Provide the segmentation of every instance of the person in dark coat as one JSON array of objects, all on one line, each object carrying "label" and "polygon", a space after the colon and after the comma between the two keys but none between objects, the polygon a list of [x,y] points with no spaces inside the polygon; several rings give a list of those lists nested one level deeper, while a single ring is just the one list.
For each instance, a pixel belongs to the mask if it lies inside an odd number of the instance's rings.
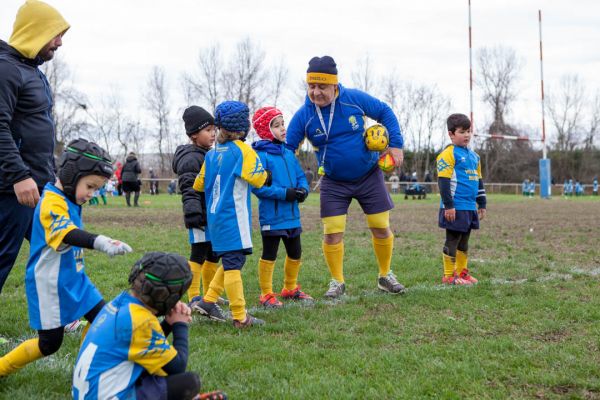
[{"label": "person in dark coat", "polygon": [[131,193],[135,192],[134,201],[134,206],[137,207],[139,206],[140,187],[141,185],[138,177],[141,172],[141,168],[134,152],[130,152],[122,169],[122,175],[121,173],[123,192],[125,193],[127,206],[131,206],[130,199]]},{"label": "person in dark coat", "polygon": [[53,58],[55,52],[62,44],[62,37],[70,26],[56,9],[40,1],[27,2],[18,10],[10,39],[6,42],[0,40],[0,227],[0,292],[14,264],[24,238],[30,239],[34,209],[46,184],[56,182],[54,157],[55,124],[51,116],[53,104],[50,86],[39,66]]}]

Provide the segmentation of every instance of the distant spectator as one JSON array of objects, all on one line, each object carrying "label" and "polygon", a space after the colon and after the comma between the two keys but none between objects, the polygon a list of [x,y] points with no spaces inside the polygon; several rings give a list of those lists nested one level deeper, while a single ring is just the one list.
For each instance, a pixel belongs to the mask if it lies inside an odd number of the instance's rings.
[{"label": "distant spectator", "polygon": [[176,193],[176,179],[175,181],[174,179],[169,182],[167,189],[169,195],[172,195]]},{"label": "distant spectator", "polygon": [[106,191],[111,195],[109,196],[114,196],[114,193],[116,189],[116,187],[114,179],[110,178],[112,179],[109,179],[106,185]]},{"label": "distant spectator", "polygon": [[584,189],[582,184],[578,181],[576,181],[575,188],[575,195],[578,196],[583,196],[584,194]]},{"label": "distant spectator", "polygon": [[398,193],[400,186],[399,182],[400,180],[396,172],[393,172],[393,173],[388,180],[391,184],[391,192],[394,194]]},{"label": "distant spectator", "polygon": [[314,179],[314,174],[310,167],[309,166],[305,172],[305,176],[307,180],[309,189],[310,191],[313,188],[312,183]]},{"label": "distant spectator", "polygon": [[413,182],[418,182],[417,172],[415,171],[414,171],[411,176],[411,177],[410,181]]},{"label": "distant spectator", "polygon": [[534,180],[531,180],[529,184],[529,188],[528,193],[529,197],[533,197],[535,196],[536,184]]},{"label": "distant spectator", "polygon": [[116,169],[114,174],[117,180],[117,184],[116,187],[118,194],[119,197],[123,194],[122,185],[122,172],[123,166],[121,162],[117,162],[115,165]]},{"label": "distant spectator", "polygon": [[430,173],[429,171],[425,171],[424,183],[425,182],[432,182],[432,178]]},{"label": "distant spectator", "polygon": [[522,184],[522,195],[526,197],[527,195],[528,197],[529,189],[529,179],[525,179]]},{"label": "distant spectator", "polygon": [[138,177],[141,172],[141,168],[136,157],[135,153],[130,152],[127,157],[126,162],[122,169],[122,187],[125,194],[127,206],[131,206],[130,199],[131,193],[134,192],[135,193],[134,200],[134,206],[136,207],[140,206],[138,202],[140,193],[140,182]]},{"label": "distant spectator", "polygon": [[149,170],[150,180],[150,194],[152,195],[156,195],[159,193],[158,186],[159,185],[158,176],[151,167]]},{"label": "distant spectator", "polygon": [[594,177],[593,182],[593,193],[591,193],[595,196],[598,196],[598,181],[597,177]]}]

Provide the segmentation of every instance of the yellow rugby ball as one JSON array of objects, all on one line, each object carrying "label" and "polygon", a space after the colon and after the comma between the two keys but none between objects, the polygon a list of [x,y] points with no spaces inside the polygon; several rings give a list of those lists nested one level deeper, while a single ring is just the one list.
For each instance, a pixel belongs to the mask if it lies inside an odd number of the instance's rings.
[{"label": "yellow rugby ball", "polygon": [[366,129],[364,135],[364,139],[366,147],[371,151],[384,151],[388,147],[389,141],[389,136],[386,128],[383,125],[377,124]]},{"label": "yellow rugby ball", "polygon": [[380,169],[386,173],[391,172],[394,170],[396,164],[392,156],[388,153],[388,154],[383,155],[379,158],[378,163]]}]

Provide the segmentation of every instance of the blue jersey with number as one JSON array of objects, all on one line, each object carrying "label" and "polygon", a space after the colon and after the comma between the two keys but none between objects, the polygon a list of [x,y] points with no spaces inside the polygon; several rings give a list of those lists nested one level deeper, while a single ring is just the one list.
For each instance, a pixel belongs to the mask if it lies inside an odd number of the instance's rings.
[{"label": "blue jersey with number", "polygon": [[207,215],[208,228],[214,252],[225,252],[252,248],[251,233],[251,199],[249,186],[262,187],[267,179],[267,174],[256,152],[247,144],[239,140],[236,140],[217,145],[205,155],[205,161],[193,186],[195,190],[206,193]]},{"label": "blue jersey with number", "polygon": [[177,351],[168,342],[157,318],[141,301],[127,292],[123,292],[103,308],[94,321],[81,346],[74,371],[72,393],[74,400],[101,400],[105,399],[130,400],[135,399],[135,383],[145,370],[151,375],[166,376],[162,368],[177,356]]},{"label": "blue jersey with number", "polygon": [[[476,199],[478,195],[479,187],[479,180],[482,178],[481,173],[480,157],[474,152],[468,148],[453,145],[449,145],[437,156],[437,163],[438,177],[443,178],[449,178],[451,182],[451,193],[456,210],[477,210]],[[440,208],[444,208],[443,201]]]},{"label": "blue jersey with number", "polygon": [[83,249],[63,243],[63,239],[71,230],[83,228],[81,217],[81,207],[68,199],[63,192],[51,183],[47,183],[34,213],[30,245],[30,254],[26,269],[26,287],[30,324],[34,330],[47,330],[64,326],[82,317],[102,300],[102,296],[85,273]]}]

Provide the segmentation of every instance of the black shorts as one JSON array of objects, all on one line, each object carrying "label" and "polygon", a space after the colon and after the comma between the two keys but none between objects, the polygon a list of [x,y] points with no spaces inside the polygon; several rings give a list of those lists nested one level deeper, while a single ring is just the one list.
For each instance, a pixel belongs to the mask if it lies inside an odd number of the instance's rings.
[{"label": "black shorts", "polygon": [[122,187],[123,192],[139,192],[140,190],[140,186],[139,182],[135,181],[136,182],[123,182]]},{"label": "black shorts", "polygon": [[439,212],[438,220],[438,224],[440,228],[446,229],[459,232],[468,232],[472,229],[479,229],[479,217],[477,211],[471,210],[456,210],[456,218],[454,222],[447,221],[444,217],[444,209],[442,208]]}]

